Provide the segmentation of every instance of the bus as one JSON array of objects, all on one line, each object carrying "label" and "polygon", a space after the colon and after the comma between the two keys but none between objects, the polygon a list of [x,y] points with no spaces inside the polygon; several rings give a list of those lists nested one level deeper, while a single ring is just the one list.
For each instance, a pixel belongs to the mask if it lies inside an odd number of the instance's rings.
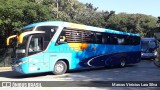
[{"label": "bus", "polygon": [[142,52],[141,53],[141,58],[144,59],[155,59],[157,56],[157,51],[156,50],[158,46],[157,40],[154,38],[142,38],[141,41],[141,46],[142,44],[141,49]]},{"label": "bus", "polygon": [[[12,62],[12,69],[23,74],[39,73],[44,72],[52,72],[57,75],[62,74],[69,70],[82,69],[94,67],[109,66],[119,66],[123,67],[128,64],[134,64],[140,62],[141,58],[141,48],[140,35],[138,34],[128,33],[114,30],[101,28],[74,23],[59,21],[45,21],[47,22],[42,22],[31,24],[22,28],[19,34],[13,35],[7,38],[7,45],[10,45],[13,41],[18,43],[14,45],[12,45],[16,47],[14,56],[15,56]],[[11,39],[16,39],[14,40]]]}]

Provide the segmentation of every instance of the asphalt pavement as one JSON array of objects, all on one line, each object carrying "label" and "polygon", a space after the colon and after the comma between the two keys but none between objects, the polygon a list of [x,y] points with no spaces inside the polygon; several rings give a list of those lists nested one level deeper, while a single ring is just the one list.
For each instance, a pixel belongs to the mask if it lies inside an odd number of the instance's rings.
[{"label": "asphalt pavement", "polygon": [[[35,74],[25,75],[17,73],[13,71],[8,70],[4,71],[0,71],[0,81],[160,81],[160,68],[156,67],[151,60],[142,60],[141,62],[133,65],[128,65],[124,68],[112,67],[104,67],[96,68],[81,70],[76,70],[70,71],[65,74],[61,75],[54,75],[50,72],[44,73]],[[159,88],[157,87],[144,87],[146,88],[138,87],[84,87],[82,86],[77,88],[75,87],[54,87],[38,88],[41,90],[47,90],[54,89],[58,90],[71,89],[75,89],[75,88],[79,90],[86,89],[91,90],[95,90],[99,89],[104,90],[118,90],[116,89],[123,90],[135,90],[139,89],[144,90],[149,90],[153,89],[155,90],[159,90]],[[10,88],[1,88],[5,90]],[[23,88],[26,89],[32,89],[32,88]],[[15,89],[16,90],[20,88]]]}]

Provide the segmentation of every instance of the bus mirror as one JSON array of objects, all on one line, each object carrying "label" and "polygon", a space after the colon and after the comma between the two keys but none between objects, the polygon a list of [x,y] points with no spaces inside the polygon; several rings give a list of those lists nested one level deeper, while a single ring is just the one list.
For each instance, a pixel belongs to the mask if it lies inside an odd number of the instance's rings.
[{"label": "bus mirror", "polygon": [[18,49],[17,48],[16,53],[25,53],[25,49]]},{"label": "bus mirror", "polygon": [[13,35],[8,37],[6,42],[7,46],[9,46],[11,42],[11,39],[16,37],[18,35]]}]

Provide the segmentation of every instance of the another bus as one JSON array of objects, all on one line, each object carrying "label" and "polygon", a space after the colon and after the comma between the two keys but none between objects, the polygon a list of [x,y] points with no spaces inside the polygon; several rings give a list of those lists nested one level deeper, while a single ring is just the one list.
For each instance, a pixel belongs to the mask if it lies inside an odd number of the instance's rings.
[{"label": "another bus", "polygon": [[15,52],[15,56],[13,60],[12,67],[12,69],[18,72],[25,74],[45,72],[52,72],[55,74],[63,74],[67,71],[70,70],[86,68],[93,67],[108,66],[112,66],[114,65],[123,67],[127,64],[132,64],[140,62],[141,58],[141,50],[140,35],[113,30],[95,27],[84,25],[66,22],[60,21],[48,21],[46,22],[42,22],[29,25],[22,28],[20,33],[16,35],[11,36],[7,38],[7,45],[11,44],[11,39],[16,38],[17,38],[17,45],[13,45],[16,47]]},{"label": "another bus", "polygon": [[141,41],[141,46],[142,44],[141,49],[142,52],[141,53],[141,58],[144,59],[155,59],[157,56],[157,51],[156,50],[158,46],[157,41],[155,38],[142,38]]}]

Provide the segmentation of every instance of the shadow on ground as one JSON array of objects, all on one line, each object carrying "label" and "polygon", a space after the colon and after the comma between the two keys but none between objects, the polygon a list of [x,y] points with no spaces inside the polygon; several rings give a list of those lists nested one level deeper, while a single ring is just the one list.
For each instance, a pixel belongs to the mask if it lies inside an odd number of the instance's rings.
[{"label": "shadow on ground", "polygon": [[[33,74],[25,74],[27,75],[19,73],[18,73],[14,71],[2,71],[4,72],[0,72],[0,77],[8,78],[15,79],[29,78],[36,77],[45,76],[49,75],[53,75],[53,74],[52,72],[41,73]],[[113,67],[105,67],[91,68],[86,69],[74,70],[68,71],[67,74],[77,74],[75,73],[79,74],[83,72],[84,73],[92,71],[107,70],[117,69],[121,67],[117,67],[115,66]],[[131,67],[135,67],[135,65],[128,65],[124,68]],[[60,76],[58,75],[54,75],[55,76]]]},{"label": "shadow on ground", "polygon": [[[139,89],[144,90],[151,90],[149,89],[155,90],[159,90],[159,88],[155,87],[147,87],[143,88],[135,87],[105,87],[106,83],[104,82],[89,82],[92,81],[160,81],[160,68],[156,67],[153,63],[154,62],[147,60],[146,60],[134,65],[128,65],[124,68],[112,67],[104,67],[87,69],[79,70],[75,70],[67,72],[67,74],[61,75],[54,75],[50,72],[45,73],[33,74],[25,75],[17,73],[12,71],[8,71],[0,72],[0,78],[16,79],[21,80],[31,78],[39,77],[41,78],[35,79],[38,80],[51,80],[56,77],[61,78],[65,81],[79,81],[83,83],[77,83],[78,87],[85,87],[94,86],[98,89],[105,89],[105,88],[109,90],[135,90]],[[90,81],[84,83],[83,81]],[[46,76],[48,77],[40,77],[42,76]],[[68,84],[64,83],[62,84],[66,84],[66,85]],[[74,84],[76,84],[75,82]]]}]

